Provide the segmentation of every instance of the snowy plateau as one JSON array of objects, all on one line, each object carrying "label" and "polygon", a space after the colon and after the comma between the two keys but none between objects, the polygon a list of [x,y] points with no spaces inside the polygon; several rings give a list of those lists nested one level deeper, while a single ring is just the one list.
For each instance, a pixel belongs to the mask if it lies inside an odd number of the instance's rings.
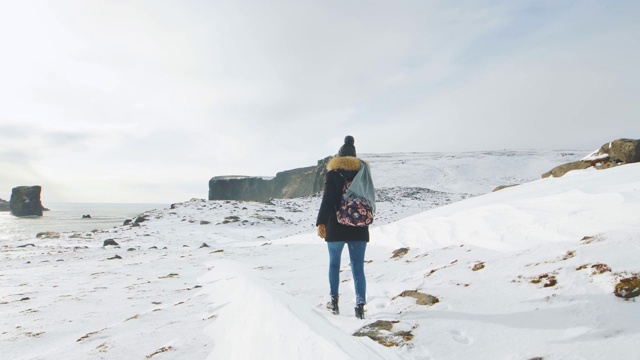
[{"label": "snowy plateau", "polygon": [[[335,316],[324,307],[328,299],[328,256],[325,243],[315,234],[315,219],[322,195],[264,203],[194,199],[144,213],[134,223],[100,231],[53,234],[30,242],[0,243],[0,360],[55,359],[509,359],[637,359],[636,347],[640,340],[640,309],[635,298],[624,299],[613,294],[620,280],[636,277],[640,271],[640,164],[630,164],[606,170],[575,170],[560,178],[540,179],[540,175],[557,165],[581,159],[590,151],[500,151],[450,154],[420,153],[362,155],[370,163],[378,199],[378,212],[366,253],[367,303],[364,321],[353,315],[354,293],[346,248],[343,254],[341,277],[341,314]],[[497,185],[522,184],[492,193]]]}]

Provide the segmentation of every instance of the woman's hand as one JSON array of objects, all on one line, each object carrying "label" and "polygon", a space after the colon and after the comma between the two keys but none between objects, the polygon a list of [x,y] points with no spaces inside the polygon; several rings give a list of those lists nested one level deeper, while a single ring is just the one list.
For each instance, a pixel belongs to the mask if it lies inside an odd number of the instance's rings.
[{"label": "woman's hand", "polygon": [[327,238],[326,237],[326,228],[325,224],[319,224],[317,227],[317,235],[323,239]]}]

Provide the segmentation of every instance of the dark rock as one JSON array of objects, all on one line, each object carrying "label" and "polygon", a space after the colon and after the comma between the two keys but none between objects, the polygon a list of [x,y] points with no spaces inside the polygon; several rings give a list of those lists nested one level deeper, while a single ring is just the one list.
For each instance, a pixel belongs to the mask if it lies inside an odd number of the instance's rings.
[{"label": "dark rock", "polygon": [[202,243],[202,244],[199,248],[209,247],[209,245],[205,243]]},{"label": "dark rock", "polygon": [[113,246],[119,246],[119,244],[113,239],[105,239],[103,243],[103,247],[106,246],[112,245]]},{"label": "dark rock", "polygon": [[134,221],[134,224],[138,224],[143,222],[147,220],[146,218],[142,216],[138,216]]},{"label": "dark rock", "polygon": [[172,273],[168,274],[169,275],[159,277],[160,279],[171,278],[179,276],[179,274],[175,273]]},{"label": "dark rock", "polygon": [[157,246],[153,246],[148,249],[158,249]]},{"label": "dark rock", "polygon": [[324,181],[324,177],[326,173],[326,165],[331,157],[324,158],[326,159],[319,160],[317,165],[308,167],[289,170],[277,173],[275,177],[270,179],[265,179],[260,177],[240,176],[220,176],[211,178],[209,182],[209,200],[235,200],[267,202],[274,198],[282,198],[287,199],[312,195],[323,190]]},{"label": "dark rock", "polygon": [[5,200],[0,198],[0,211],[10,211],[9,201]]},{"label": "dark rock", "polygon": [[127,219],[123,222],[123,226],[129,225],[133,222],[132,221],[131,219]]},{"label": "dark rock", "polygon": [[43,207],[40,199],[41,191],[41,186],[19,186],[12,189],[11,197],[9,203],[11,213],[16,216],[42,216],[44,207]]},{"label": "dark rock", "polygon": [[210,222],[205,220],[201,220],[200,223],[200,225],[205,225],[210,224]]},{"label": "dark rock", "polygon": [[85,214],[87,215],[82,215],[82,219],[90,219],[91,217],[91,215],[89,214]]},{"label": "dark rock", "polygon": [[35,245],[30,243],[29,244],[25,244],[17,246],[19,248],[25,248],[31,246],[31,247],[35,247]]},{"label": "dark rock", "polygon": [[127,251],[134,251],[137,249],[133,248],[128,248]]},{"label": "dark rock", "polygon": [[115,255],[115,256],[108,258],[107,259],[107,260],[122,259],[122,257],[118,255]]},{"label": "dark rock", "polygon": [[225,217],[222,223],[222,224],[226,224],[240,221],[240,218],[237,216],[229,216]]}]

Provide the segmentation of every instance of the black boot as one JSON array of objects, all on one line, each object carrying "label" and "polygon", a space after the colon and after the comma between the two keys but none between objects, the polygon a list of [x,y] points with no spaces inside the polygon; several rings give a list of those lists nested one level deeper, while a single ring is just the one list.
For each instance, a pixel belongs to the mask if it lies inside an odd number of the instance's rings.
[{"label": "black boot", "polygon": [[338,315],[339,313],[339,305],[338,307],[339,296],[337,295],[332,295],[331,297],[331,301],[327,303],[327,308],[333,312],[333,314]]},{"label": "black boot", "polygon": [[355,316],[360,319],[364,319],[364,304],[359,304],[354,308],[355,310]]}]

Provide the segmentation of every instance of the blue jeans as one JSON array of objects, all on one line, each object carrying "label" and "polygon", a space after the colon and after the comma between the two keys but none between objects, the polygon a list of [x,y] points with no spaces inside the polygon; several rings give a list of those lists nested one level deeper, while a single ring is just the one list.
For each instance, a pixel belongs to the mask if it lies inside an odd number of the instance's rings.
[{"label": "blue jeans", "polygon": [[340,241],[327,242],[330,260],[329,271],[330,295],[339,295],[338,291],[340,282],[340,267],[342,250],[345,244],[348,246],[356,296],[356,304],[366,304],[366,281],[364,273],[364,259],[367,242],[363,241],[352,241],[348,242]]}]

